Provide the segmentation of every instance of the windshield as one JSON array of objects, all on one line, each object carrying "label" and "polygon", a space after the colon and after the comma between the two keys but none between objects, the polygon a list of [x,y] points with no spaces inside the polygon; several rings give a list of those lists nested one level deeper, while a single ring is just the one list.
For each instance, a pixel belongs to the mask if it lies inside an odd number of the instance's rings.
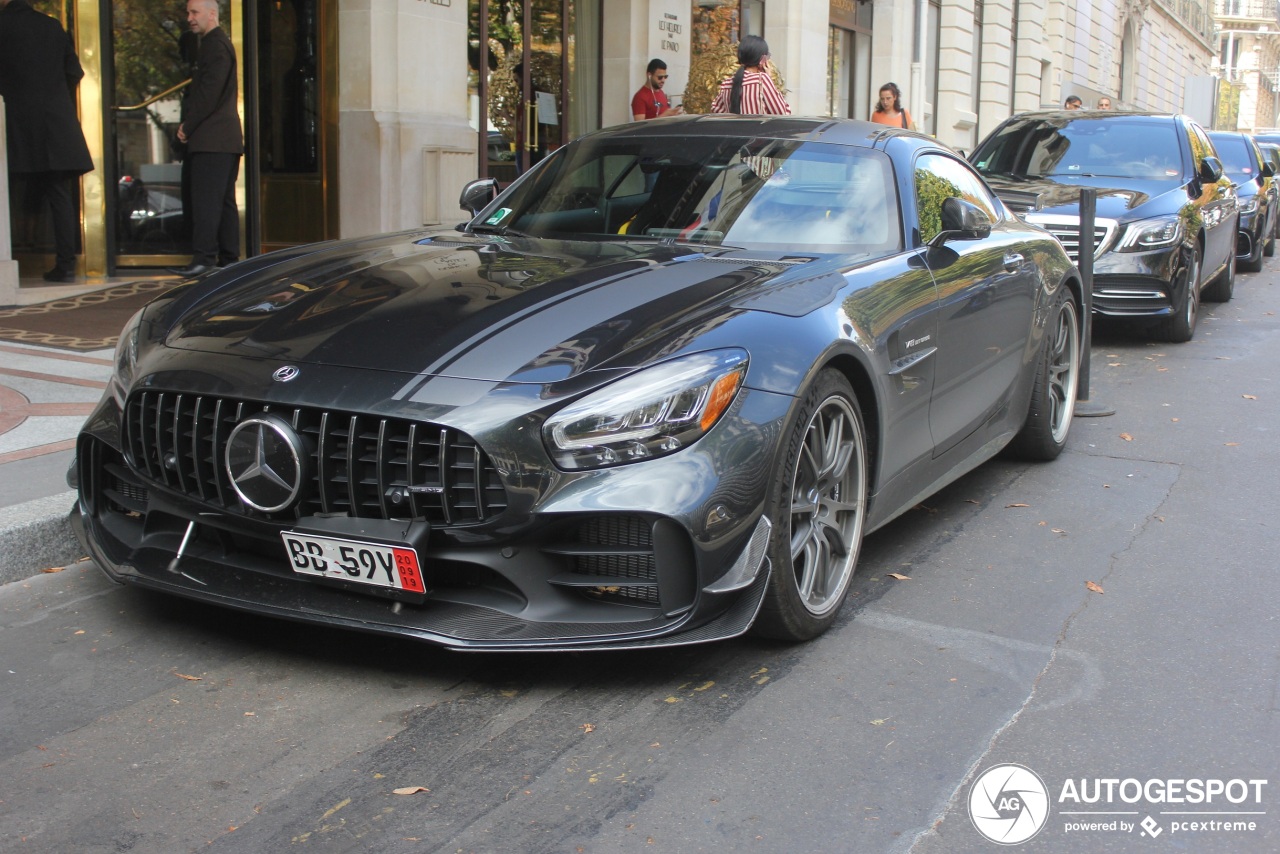
[{"label": "windshield", "polygon": [[1024,177],[1119,177],[1178,180],[1182,174],[1182,159],[1174,119],[1159,121],[1117,118],[1074,120],[1060,118],[1011,123],[975,152],[973,161],[981,173]]},{"label": "windshield", "polygon": [[1223,165],[1224,173],[1238,182],[1242,179],[1246,180],[1254,178],[1258,175],[1258,167],[1254,153],[1243,136],[1232,134],[1210,134],[1211,139]]},{"label": "windshield", "polygon": [[786,140],[715,137],[647,137],[588,137],[562,149],[483,212],[472,228],[564,239],[663,240],[758,249],[886,254],[900,250],[902,238],[891,163],[882,152],[847,146]]}]

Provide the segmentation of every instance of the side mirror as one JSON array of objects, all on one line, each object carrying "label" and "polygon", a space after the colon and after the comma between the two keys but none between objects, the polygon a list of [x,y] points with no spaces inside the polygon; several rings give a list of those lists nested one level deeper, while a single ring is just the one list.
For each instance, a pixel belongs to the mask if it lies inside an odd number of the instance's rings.
[{"label": "side mirror", "polygon": [[940,212],[941,230],[929,244],[938,248],[947,241],[953,239],[973,240],[986,238],[991,234],[992,222],[987,213],[972,203],[956,197],[949,197],[943,201]]},{"label": "side mirror", "polygon": [[474,216],[478,214],[498,196],[498,188],[496,179],[490,178],[472,180],[465,185],[460,194],[460,207],[468,211]]},{"label": "side mirror", "polygon": [[1262,177],[1267,178],[1274,177],[1276,173],[1273,165],[1269,162],[1265,162],[1262,167]]},{"label": "side mirror", "polygon": [[1219,182],[1223,175],[1223,168],[1219,159],[1212,156],[1206,156],[1203,160],[1199,172],[1199,179],[1206,184]]}]

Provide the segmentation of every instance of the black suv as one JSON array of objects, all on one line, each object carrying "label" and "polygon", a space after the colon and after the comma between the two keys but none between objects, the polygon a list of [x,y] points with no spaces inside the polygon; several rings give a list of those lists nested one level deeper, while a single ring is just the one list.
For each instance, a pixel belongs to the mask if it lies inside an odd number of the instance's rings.
[{"label": "black suv", "polygon": [[1105,316],[1147,319],[1158,339],[1179,342],[1190,340],[1195,331],[1200,299],[1222,302],[1231,298],[1236,271],[1237,195],[1205,130],[1188,117],[1167,114],[1088,111],[1022,113],[1005,121],[981,143],[970,158],[994,190],[1020,215],[1057,235],[1074,259],[1079,246],[1079,196],[1083,187],[1097,190],[1093,300],[1094,311]]},{"label": "black suv", "polygon": [[1221,159],[1225,174],[1235,183],[1240,214],[1236,254],[1238,267],[1249,272],[1261,272],[1263,265],[1263,255],[1272,256],[1275,250],[1274,223],[1276,212],[1273,202],[1273,167],[1250,136],[1236,131],[1211,131],[1208,135]]}]

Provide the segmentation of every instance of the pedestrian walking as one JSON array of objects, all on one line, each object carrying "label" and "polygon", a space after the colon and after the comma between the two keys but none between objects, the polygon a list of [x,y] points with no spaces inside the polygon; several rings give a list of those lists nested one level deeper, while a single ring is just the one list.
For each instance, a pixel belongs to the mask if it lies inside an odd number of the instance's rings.
[{"label": "pedestrian walking", "polygon": [[238,85],[236,56],[230,39],[219,25],[218,0],[187,0],[188,28],[200,38],[197,61],[189,91],[183,102],[182,120],[177,133],[178,141],[186,145],[190,172],[190,219],[192,227],[192,261],[187,267],[169,269],[172,273],[188,277],[196,276],[239,259],[239,216],[235,196],[235,185],[244,148],[242,130],[237,109]]},{"label": "pedestrian walking", "polygon": [[711,113],[729,113],[747,115],[787,115],[791,113],[791,109],[769,74],[770,54],[767,42],[759,36],[749,35],[742,38],[737,53],[740,66],[735,73],[721,82],[715,99],[711,107]]},{"label": "pedestrian walking", "polygon": [[1097,105],[1097,109],[1102,110],[1113,110],[1111,98],[1103,96],[1098,99]]},{"label": "pedestrian walking", "polygon": [[1065,99],[1064,105],[1064,109],[1073,111],[1082,109],[1082,100],[1079,96],[1071,95]]},{"label": "pedestrian walking", "polygon": [[915,125],[909,113],[901,104],[901,90],[895,83],[889,82],[880,87],[878,103],[870,118],[871,122],[892,126],[915,130]]},{"label": "pedestrian walking", "polygon": [[94,168],[78,118],[75,91],[84,73],[70,37],[57,20],[32,8],[26,0],[0,0],[0,96],[5,100],[8,168],[11,175],[11,200],[21,199],[29,213],[37,216],[44,201],[48,203],[52,221],[56,258],[54,267],[44,273],[45,281],[70,283],[76,279],[78,220],[75,198],[76,179]]}]

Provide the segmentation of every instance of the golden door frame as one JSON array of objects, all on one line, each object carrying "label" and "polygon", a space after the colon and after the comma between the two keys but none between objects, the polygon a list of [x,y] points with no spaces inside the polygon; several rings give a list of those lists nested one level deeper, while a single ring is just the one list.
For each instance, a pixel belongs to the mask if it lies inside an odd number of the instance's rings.
[{"label": "golden door frame", "polygon": [[[156,267],[189,263],[190,255],[116,255],[111,266],[113,249],[107,241],[108,197],[104,180],[108,138],[104,121],[106,100],[103,85],[102,15],[109,5],[99,0],[69,0],[74,8],[76,47],[85,74],[78,91],[81,124],[95,168],[80,180],[84,271],[88,277],[105,277],[110,266],[137,267]],[[338,236],[337,170],[338,58],[336,0],[318,0],[322,86],[320,174],[322,206],[320,221],[325,239]],[[246,156],[236,182],[236,198],[240,216],[241,245],[247,255],[257,254],[261,233],[248,232],[246,226],[259,210],[261,187],[250,191],[250,181],[257,179],[258,169],[249,161],[258,151],[257,139],[251,138],[251,130],[258,126],[256,121],[247,121],[246,100],[245,1],[231,0],[229,7],[230,36],[241,66],[238,82],[237,106],[246,135]]]}]

